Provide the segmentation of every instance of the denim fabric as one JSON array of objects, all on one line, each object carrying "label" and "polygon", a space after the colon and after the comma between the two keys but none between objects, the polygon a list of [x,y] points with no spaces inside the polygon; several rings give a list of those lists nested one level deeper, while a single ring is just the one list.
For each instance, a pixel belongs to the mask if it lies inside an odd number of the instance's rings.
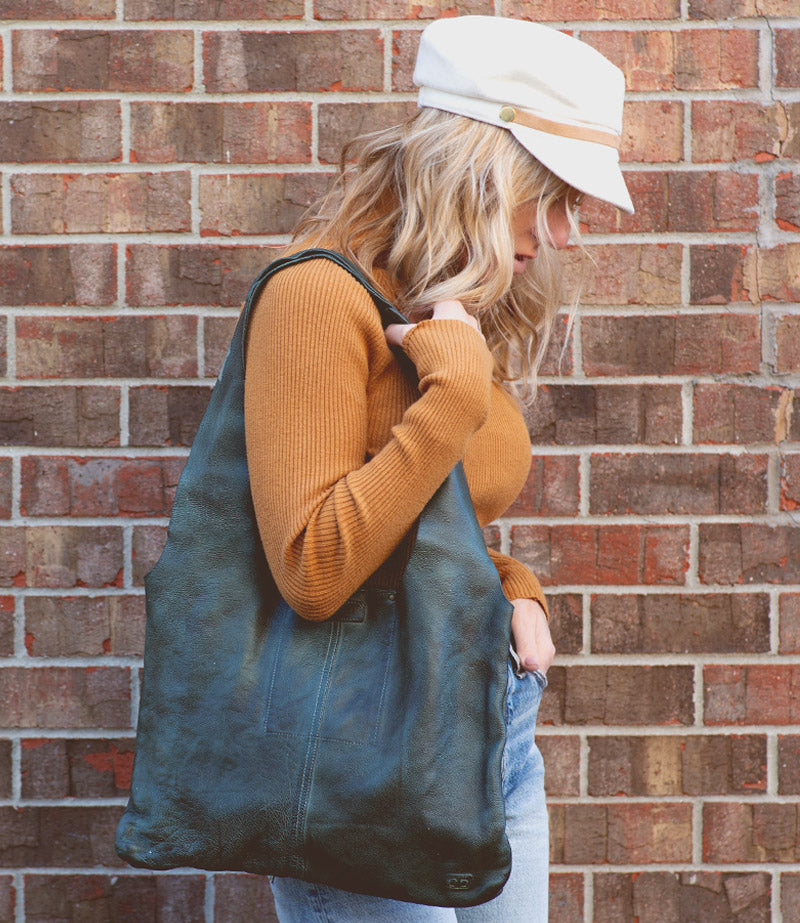
[{"label": "denim fabric", "polygon": [[506,708],[507,739],[502,762],[503,789],[506,807],[507,831],[512,850],[512,872],[503,892],[490,902],[476,907],[455,910],[407,903],[357,894],[289,878],[274,878],[272,885],[279,920],[283,923],[546,923],[548,916],[548,868],[549,836],[544,790],[544,769],[541,756],[534,739],[536,718],[546,678],[539,672],[516,675],[513,662],[509,660]]}]

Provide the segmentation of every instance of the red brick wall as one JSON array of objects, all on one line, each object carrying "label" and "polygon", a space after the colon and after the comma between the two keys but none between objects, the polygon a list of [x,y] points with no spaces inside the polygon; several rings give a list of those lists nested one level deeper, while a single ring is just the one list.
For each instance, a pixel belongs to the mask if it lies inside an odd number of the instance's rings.
[{"label": "red brick wall", "polygon": [[234,921],[262,919],[269,900],[264,880],[245,876],[132,873],[113,854],[112,835],[129,779],[143,633],[142,577],[158,555],[175,486],[248,282],[328,179],[342,142],[352,134],[401,117],[414,104],[410,76],[419,30],[434,15],[502,12],[571,29],[625,68],[630,94],[622,155],[638,213],[630,218],[598,204],[584,209],[586,241],[595,261],[564,361],[549,361],[539,402],[528,418],[535,447],[531,480],[493,537],[533,567],[550,589],[559,653],[540,717],[552,809],[553,921],[799,920],[800,900],[800,418],[793,401],[800,360],[800,0],[469,0],[456,4],[366,0],[0,0],[0,340],[6,377],[0,396],[0,920],[51,920]]}]

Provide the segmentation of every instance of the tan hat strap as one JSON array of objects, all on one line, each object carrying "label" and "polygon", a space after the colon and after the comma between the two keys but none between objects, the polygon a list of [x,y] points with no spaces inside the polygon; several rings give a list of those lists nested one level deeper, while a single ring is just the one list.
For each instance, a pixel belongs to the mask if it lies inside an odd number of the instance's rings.
[{"label": "tan hat strap", "polygon": [[502,121],[521,125],[525,127],[568,138],[593,142],[605,145],[618,150],[620,146],[620,137],[611,132],[552,121],[523,110],[510,106],[503,106],[500,111],[499,116]]}]

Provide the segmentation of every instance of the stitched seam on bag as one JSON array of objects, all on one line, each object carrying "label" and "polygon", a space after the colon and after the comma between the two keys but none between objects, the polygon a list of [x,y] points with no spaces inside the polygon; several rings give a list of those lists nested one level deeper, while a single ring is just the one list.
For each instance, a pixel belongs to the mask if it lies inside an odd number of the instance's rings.
[{"label": "stitched seam on bag", "polygon": [[[382,721],[383,707],[386,693],[389,681],[390,665],[389,660],[387,659],[377,712],[377,715],[373,731],[369,741],[373,746],[377,741]],[[393,611],[391,621],[391,630],[385,645],[386,658],[390,658],[394,646],[394,642],[397,630],[397,621],[396,612]]]},{"label": "stitched seam on bag", "polygon": [[[302,854],[305,836],[305,823],[308,811],[307,800],[310,790],[319,742],[319,732],[324,714],[335,657],[341,634],[341,627],[335,623],[331,623],[331,630],[314,708],[314,713],[309,733],[309,742],[301,775],[300,787],[295,804],[293,823],[294,836],[298,847],[298,854]],[[301,872],[305,872],[305,863],[302,864]]]}]

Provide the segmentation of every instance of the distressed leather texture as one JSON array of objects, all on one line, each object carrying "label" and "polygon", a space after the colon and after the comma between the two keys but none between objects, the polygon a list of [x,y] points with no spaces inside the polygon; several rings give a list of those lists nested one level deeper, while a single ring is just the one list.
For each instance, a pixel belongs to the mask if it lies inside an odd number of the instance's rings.
[{"label": "distressed leather texture", "polygon": [[354,891],[433,905],[468,906],[489,900],[501,890],[511,870],[501,780],[510,607],[474,515],[464,471],[459,463],[423,511],[401,584],[395,589],[365,585],[330,619],[314,623],[300,618],[279,595],[262,551],[249,485],[244,426],[244,343],[249,314],[264,284],[281,268],[315,257],[334,260],[368,289],[385,324],[406,321],[341,254],[314,248],[270,264],[253,283],[177,491],[164,552],[146,579],[147,617],[144,669],[131,797],[117,828],[116,851],[134,866],[161,870],[185,866],[296,877]]}]

